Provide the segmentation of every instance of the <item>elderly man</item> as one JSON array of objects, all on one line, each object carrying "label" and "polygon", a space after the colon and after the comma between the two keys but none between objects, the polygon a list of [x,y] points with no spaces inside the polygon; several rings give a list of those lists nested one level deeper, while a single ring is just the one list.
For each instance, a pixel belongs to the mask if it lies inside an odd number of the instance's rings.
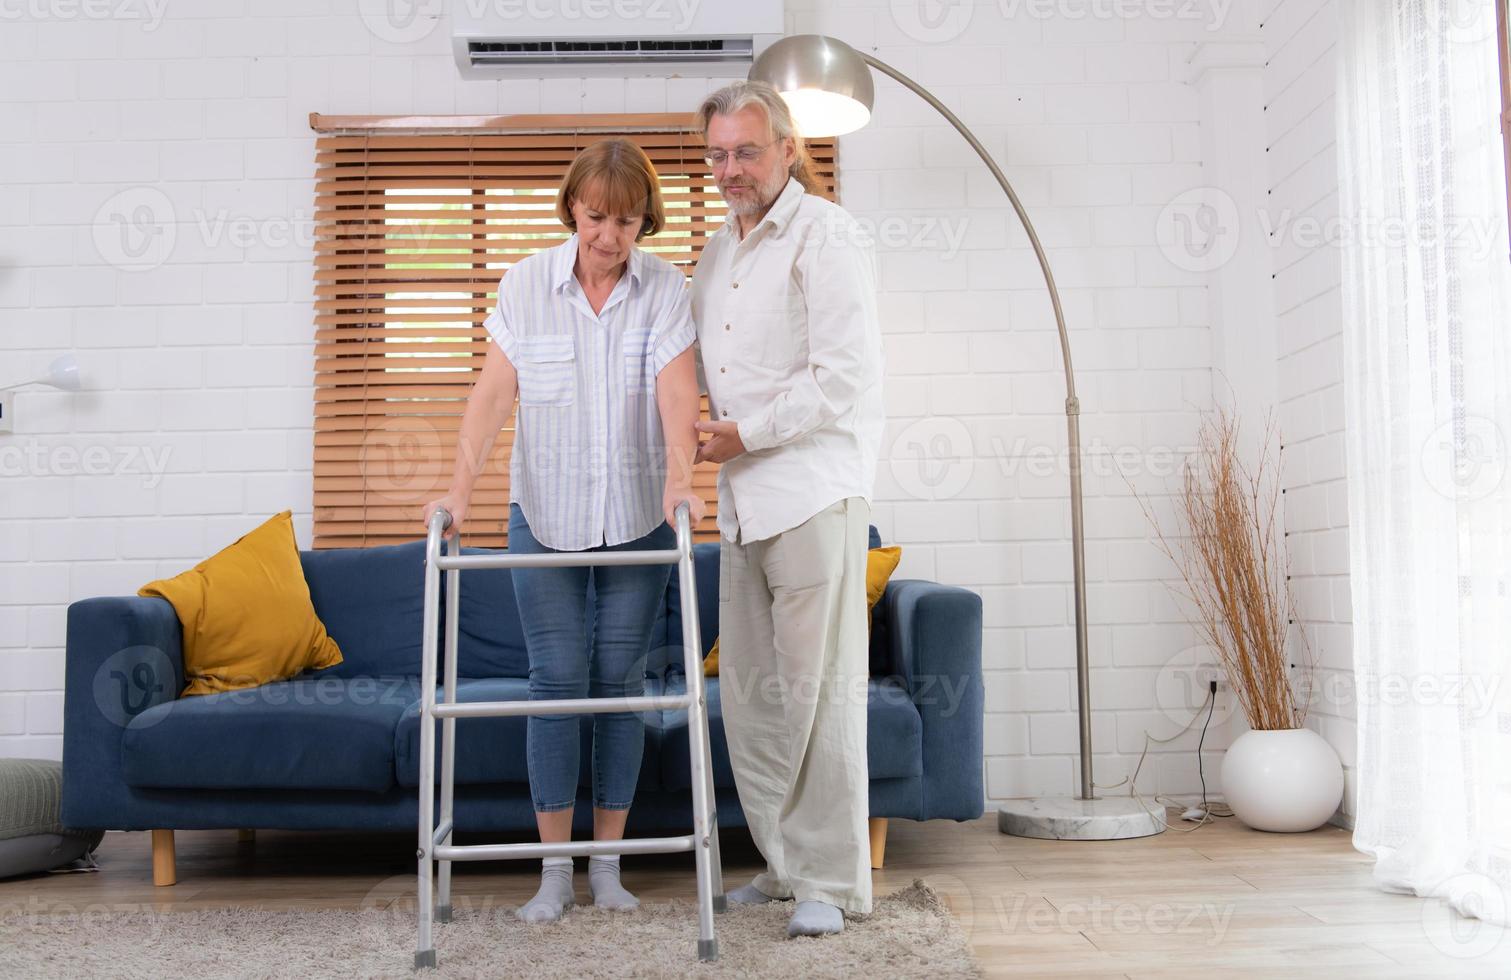
[{"label": "elderly man", "polygon": [[697,458],[719,462],[721,703],[731,762],[750,831],[768,866],[751,883],[728,893],[736,903],[796,898],[789,936],[840,933],[846,912],[869,912],[872,900],[867,835],[866,691],[868,634],[866,578],[870,502],[883,424],[881,341],[876,309],[874,256],[868,235],[847,212],[815,194],[805,152],[783,99],[768,85],[740,81],[712,94],[698,110],[712,173],[729,208],[728,221],[708,240],[693,278],[692,305],[712,411]]}]

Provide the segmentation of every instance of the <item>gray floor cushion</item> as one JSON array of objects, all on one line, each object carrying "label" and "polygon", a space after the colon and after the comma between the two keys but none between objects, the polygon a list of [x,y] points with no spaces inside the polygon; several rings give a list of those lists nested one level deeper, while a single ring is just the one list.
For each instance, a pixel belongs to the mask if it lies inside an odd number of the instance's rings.
[{"label": "gray floor cushion", "polygon": [[60,824],[61,764],[53,760],[0,759],[0,879],[57,868],[71,863],[94,850],[103,838],[103,830],[75,831]]}]

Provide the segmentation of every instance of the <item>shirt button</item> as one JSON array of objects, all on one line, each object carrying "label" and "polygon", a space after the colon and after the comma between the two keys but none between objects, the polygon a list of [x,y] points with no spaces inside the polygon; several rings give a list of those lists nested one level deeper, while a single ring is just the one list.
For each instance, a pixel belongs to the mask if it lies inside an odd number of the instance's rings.
[{"label": "shirt button", "polygon": [[727,323],[724,326],[724,330],[728,331],[731,329],[731,325]]},{"label": "shirt button", "polygon": [[727,417],[728,413],[726,408],[726,410],[721,410],[721,416]]},{"label": "shirt button", "polygon": [[720,367],[720,372],[725,374],[727,369],[723,366]]},{"label": "shirt button", "polygon": [[739,284],[737,281],[732,283],[732,288],[738,289],[739,288]]}]

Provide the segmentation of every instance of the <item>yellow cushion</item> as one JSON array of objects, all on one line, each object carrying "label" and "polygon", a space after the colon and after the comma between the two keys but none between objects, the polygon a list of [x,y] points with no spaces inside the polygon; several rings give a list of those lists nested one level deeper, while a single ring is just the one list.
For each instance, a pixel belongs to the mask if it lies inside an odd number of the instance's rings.
[{"label": "yellow cushion", "polygon": [[137,595],[166,598],[174,607],[183,629],[183,653],[187,685],[181,696],[238,690],[290,677],[308,668],[324,668],[343,663],[342,653],[314,611],[297,550],[290,512],[286,510],[183,574],[144,585]]},{"label": "yellow cushion", "polygon": [[[867,570],[867,587],[868,629],[869,631],[869,615],[884,593],[888,581],[900,562],[901,548],[897,546],[870,549],[868,553]],[[718,676],[719,645],[717,637],[713,646],[704,661],[705,676]]]}]

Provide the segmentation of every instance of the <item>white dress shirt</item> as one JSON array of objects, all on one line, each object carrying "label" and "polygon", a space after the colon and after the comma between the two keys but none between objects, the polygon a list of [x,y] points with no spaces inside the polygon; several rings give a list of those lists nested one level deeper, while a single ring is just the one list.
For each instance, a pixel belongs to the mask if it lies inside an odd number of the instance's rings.
[{"label": "white dress shirt", "polygon": [[843,208],[807,192],[791,178],[768,212],[742,241],[734,215],[707,241],[694,275],[691,304],[714,421],[735,421],[747,452],[721,465],[718,480],[720,534],[732,541],[749,544],[793,528],[837,501],[852,496],[872,499],[884,419],[881,385],[884,359],[877,311],[874,246],[869,235]]},{"label": "white dress shirt", "polygon": [[500,282],[496,307],[483,324],[517,371],[519,406],[510,464],[510,501],[519,504],[535,538],[551,549],[573,551],[637,540],[664,521],[665,443],[655,391],[657,375],[695,340],[685,273],[664,260],[632,247],[626,268],[600,311],[595,314],[573,272],[579,237],[574,234],[562,245],[528,256],[509,269]]}]

